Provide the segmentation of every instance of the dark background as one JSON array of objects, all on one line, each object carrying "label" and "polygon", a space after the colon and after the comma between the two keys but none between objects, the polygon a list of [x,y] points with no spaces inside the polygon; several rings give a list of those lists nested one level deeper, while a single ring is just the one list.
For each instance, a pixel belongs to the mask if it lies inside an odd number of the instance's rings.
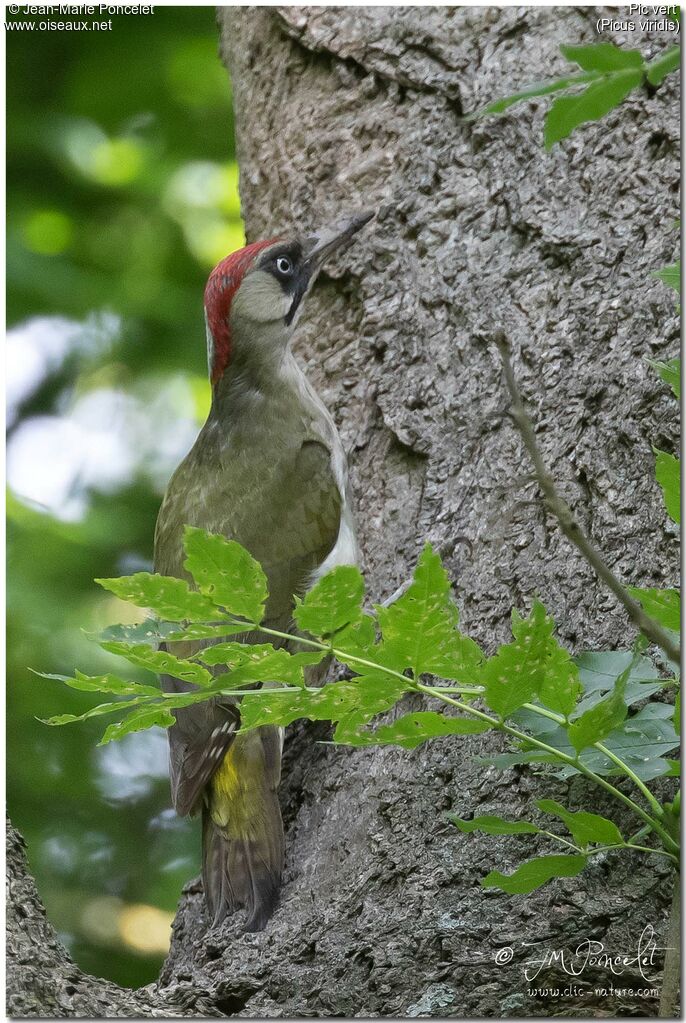
[{"label": "dark background", "polygon": [[166,776],[166,738],[158,729],[97,749],[104,720],[51,729],[37,719],[57,713],[80,712],[99,701],[30,672],[111,671],[117,663],[86,636],[131,614],[128,608],[93,584],[93,578],[150,567],[155,516],[168,475],[189,448],[209,403],[201,294],[208,271],[223,255],[243,244],[234,155],[230,85],[218,57],[214,7],[157,7],[151,16],[112,18],[112,32],[7,32],[8,590],[8,800],[10,813],[27,840],[30,863],[50,918],[82,968],[134,987],[157,977],[180,888],[198,869],[199,836],[196,824],[178,820],[171,809]]}]

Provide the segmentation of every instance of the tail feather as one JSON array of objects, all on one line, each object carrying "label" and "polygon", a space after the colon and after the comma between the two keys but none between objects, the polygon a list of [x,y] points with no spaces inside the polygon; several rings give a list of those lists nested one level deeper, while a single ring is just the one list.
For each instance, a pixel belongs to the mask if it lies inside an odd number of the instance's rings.
[{"label": "tail feather", "polygon": [[252,931],[263,929],[277,905],[284,859],[284,840],[282,819],[276,791],[264,780],[254,778],[245,795],[249,795],[249,814],[245,813],[247,802],[237,797],[229,801],[225,790],[221,802],[221,814],[217,802],[219,794],[215,788],[203,808],[203,854],[202,873],[206,902],[214,927],[230,913],[242,907],[246,912],[245,930]]}]

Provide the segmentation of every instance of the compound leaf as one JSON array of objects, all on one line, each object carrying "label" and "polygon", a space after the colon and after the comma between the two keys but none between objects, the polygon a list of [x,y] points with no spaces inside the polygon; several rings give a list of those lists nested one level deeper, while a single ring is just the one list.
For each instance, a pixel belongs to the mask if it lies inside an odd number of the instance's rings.
[{"label": "compound leaf", "polygon": [[145,643],[154,647],[163,642],[191,642],[201,639],[218,639],[254,630],[253,624],[227,621],[217,625],[207,625],[196,623],[191,623],[180,629],[178,622],[165,622],[154,619],[146,619],[143,623],[131,625],[121,624],[109,626],[97,636],[98,642],[109,641],[132,643]]},{"label": "compound leaf", "polygon": [[317,690],[299,690],[288,691],[264,690],[257,694],[244,695],[241,704],[241,726],[244,731],[265,724],[286,725],[299,718],[337,722],[346,718],[351,731],[367,722],[375,715],[390,709],[405,692],[411,683],[406,686],[381,673],[371,673],[351,681],[330,683]]},{"label": "compound leaf", "polygon": [[166,640],[169,634],[179,631],[179,626],[177,622],[165,622],[147,617],[144,622],[133,624],[117,624],[108,627],[98,634],[97,638],[99,642],[106,641],[133,643],[145,643],[154,647]]},{"label": "compound leaf", "polygon": [[303,669],[307,666],[319,663],[326,655],[326,650],[292,654],[282,648],[275,649],[271,644],[242,644],[237,641],[208,647],[195,656],[207,665],[227,665],[229,675],[222,677],[234,688],[239,688],[243,685],[258,682],[274,682],[300,687],[304,686]]},{"label": "compound leaf", "polygon": [[374,649],[376,637],[376,627],[374,619],[370,615],[364,614],[358,622],[345,626],[337,632],[335,642],[336,656],[339,661],[352,667],[356,667],[355,658],[373,659],[375,655]]},{"label": "compound leaf", "polygon": [[38,719],[43,723],[48,725],[59,726],[87,720],[92,717],[100,716],[116,712],[121,712],[138,705],[143,704],[148,705],[148,700],[138,699],[133,699],[128,701],[112,701],[102,704],[97,705],[80,714],[75,714],[67,713],[53,716],[47,719]]}]

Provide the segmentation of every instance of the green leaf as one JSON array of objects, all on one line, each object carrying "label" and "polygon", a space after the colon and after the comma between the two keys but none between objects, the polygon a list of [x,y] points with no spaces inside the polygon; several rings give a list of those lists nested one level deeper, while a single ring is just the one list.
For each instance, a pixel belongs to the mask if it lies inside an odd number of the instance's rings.
[{"label": "green leaf", "polygon": [[[673,707],[666,703],[652,702],[643,707],[639,712],[626,719],[603,740],[603,746],[621,758],[642,781],[646,782],[669,773],[669,764],[664,758],[665,754],[679,746],[679,739],[674,730],[672,721]],[[601,776],[622,775],[620,769],[602,752],[591,747],[582,751],[579,758],[582,764]],[[575,753],[565,729],[554,726],[554,730],[545,734],[545,743],[572,757]],[[564,779],[575,773],[576,769],[569,764],[556,771],[557,776]]]},{"label": "green leaf", "polygon": [[584,690],[584,695],[578,709],[581,714],[600,701],[606,693],[613,689],[617,678],[628,669],[624,694],[624,701],[628,707],[662,689],[664,681],[660,677],[659,671],[648,657],[638,657],[631,651],[600,651],[583,653],[574,658],[579,670],[579,677]]},{"label": "green leaf", "polygon": [[137,708],[120,721],[109,725],[97,745],[102,746],[114,740],[118,740],[129,734],[143,730],[153,726],[168,727],[175,723],[175,719],[168,709],[159,706],[155,707],[143,707]]},{"label": "green leaf", "polygon": [[112,713],[125,711],[132,707],[142,704],[149,707],[149,701],[141,699],[135,699],[127,701],[113,701],[95,706],[86,711],[81,714],[63,714],[54,716],[47,719],[39,719],[41,723],[53,726],[59,726],[83,721],[96,716],[100,716]]},{"label": "green leaf", "polygon": [[582,688],[576,664],[568,652],[558,645],[550,649],[546,665],[546,670],[538,693],[539,699],[542,705],[553,711],[566,717],[570,715],[576,706]]},{"label": "green leaf", "polygon": [[200,591],[209,597],[217,605],[225,608],[232,614],[257,623],[261,622],[264,615],[264,607],[268,594],[266,577],[260,565],[238,542],[186,525],[184,532],[184,546],[187,556],[183,567],[193,575]]},{"label": "green leaf", "polygon": [[407,689],[403,684],[381,674],[371,673],[349,682],[330,683],[317,690],[298,690],[288,691],[264,690],[259,693],[245,695],[241,702],[241,729],[246,730],[265,724],[287,725],[298,718],[335,721],[354,716],[355,721],[348,721],[352,731],[376,715],[390,709]]},{"label": "green leaf", "polygon": [[579,95],[570,97],[560,97],[555,100],[545,119],[544,134],[545,146],[549,150],[553,144],[569,136],[574,129],[583,123],[601,118],[621,102],[643,80],[643,73],[640,69],[621,70],[591,84]]},{"label": "green leaf", "polygon": [[244,696],[241,702],[241,730],[245,731],[266,724],[286,726],[299,718],[306,718],[310,720],[336,720],[357,706],[357,692],[355,683],[331,683],[314,692],[298,690],[280,692],[276,691]]},{"label": "green leaf", "polygon": [[492,766],[499,770],[507,770],[514,766],[525,763],[558,765],[562,762],[557,756],[539,751],[534,748],[512,753],[506,753],[488,757],[478,757],[478,761],[486,766]]},{"label": "green leaf", "polygon": [[622,724],[627,714],[627,708],[624,698],[625,690],[630,668],[627,668],[617,679],[613,689],[610,694],[583,713],[571,723],[567,729],[568,738],[577,753],[596,742],[602,741],[608,735],[618,726]]},{"label": "green leaf", "polygon": [[326,651],[316,651],[292,654],[282,648],[276,649],[270,644],[243,644],[235,642],[210,646],[195,656],[207,665],[227,665],[229,675],[221,677],[234,688],[239,688],[245,684],[257,682],[274,682],[300,687],[304,686],[303,669],[307,666],[320,663],[326,655]]},{"label": "green leaf", "polygon": [[669,73],[679,68],[681,52],[680,46],[677,45],[670,48],[647,65],[647,78],[650,83],[655,86],[659,85]]},{"label": "green leaf", "polygon": [[676,357],[666,361],[659,361],[647,360],[648,363],[671,388],[677,399],[680,399],[680,358]]},{"label": "green leaf", "polygon": [[603,42],[582,46],[571,46],[561,45],[560,50],[567,59],[576,63],[585,71],[595,71],[604,73],[628,69],[641,69],[644,65],[643,58],[639,50],[622,49],[609,42]]},{"label": "green leaf", "polygon": [[166,643],[179,642],[194,642],[205,638],[217,639],[254,631],[254,625],[250,623],[231,622],[227,619],[226,623],[215,625],[205,625],[192,622],[182,629],[168,634],[166,638]]},{"label": "green leaf", "polygon": [[454,735],[478,734],[489,729],[489,724],[474,718],[449,716],[427,710],[403,715],[390,725],[383,725],[372,731],[361,732],[342,740],[340,734],[335,735],[336,741],[356,746],[395,744],[411,750],[430,739]]},{"label": "green leaf", "polygon": [[457,681],[470,680],[483,656],[477,644],[458,631],[459,613],[451,598],[450,582],[438,556],[427,543],[420,557],[410,586],[398,600],[386,607],[376,606],[383,642],[375,652],[375,659],[381,660],[384,665],[400,672],[411,666],[416,678],[426,673]]},{"label": "green leaf", "polygon": [[501,717],[506,718],[527,702],[544,693],[546,706],[561,713],[570,713],[581,690],[577,669],[568,653],[561,648],[553,636],[554,623],[547,615],[542,604],[536,600],[529,618],[525,621],[513,611],[512,630],[515,642],[501,646],[497,653],[483,666],[480,680],[485,687],[485,699],[489,707]]},{"label": "green leaf", "polygon": [[522,90],[509,96],[495,101],[466,116],[464,120],[468,122],[490,114],[500,114],[516,103],[532,98],[547,95],[583,84],[597,80],[599,76],[597,72],[583,74],[566,76],[561,78],[544,82],[533,83]]},{"label": "green leaf", "polygon": [[656,456],[656,478],[662,489],[666,508],[669,515],[675,523],[680,524],[680,460],[668,453],[654,449]]},{"label": "green leaf", "polygon": [[165,641],[170,633],[178,632],[179,627],[177,622],[165,622],[150,618],[146,618],[145,622],[134,624],[119,624],[110,626],[97,635],[98,641],[110,641],[132,643],[146,643],[151,646],[156,646],[160,643]]},{"label": "green leaf", "polygon": [[362,602],[364,595],[364,580],[358,568],[350,565],[342,565],[336,567],[320,579],[314,587],[307,592],[302,602],[296,603],[294,618],[299,628],[318,637],[330,636],[349,624],[356,624],[362,619]]},{"label": "green leaf", "polygon": [[677,633],[680,631],[680,592],[675,589],[640,588],[628,586],[626,590],[641,603],[645,612],[667,629]]},{"label": "green leaf", "polygon": [[345,626],[336,634],[335,645],[337,660],[352,667],[356,667],[354,657],[360,657],[366,659],[373,659],[376,636],[376,624],[374,618],[364,613],[359,622]]},{"label": "green leaf", "polygon": [[109,673],[104,675],[94,676],[85,675],[77,670],[73,677],[48,673],[35,673],[42,677],[57,680],[76,690],[87,692],[98,692],[116,695],[127,696],[131,695],[160,697],[160,690],[155,687],[124,679]]},{"label": "green leaf", "polygon": [[452,815],[448,818],[459,830],[465,833],[471,833],[476,831],[491,835],[530,834],[537,834],[542,830],[532,823],[524,821],[508,821],[497,816],[486,815],[467,820]]},{"label": "green leaf", "polygon": [[165,674],[202,687],[210,685],[213,680],[212,674],[200,665],[191,661],[181,659],[168,652],[153,650],[145,644],[132,645],[120,642],[104,642],[100,645],[109,652],[123,657],[136,666],[153,672],[159,675]]},{"label": "green leaf", "polygon": [[585,811],[572,812],[567,810],[559,803],[550,799],[541,799],[536,801],[537,805],[543,812],[557,816],[562,820],[576,843],[580,846],[585,847],[592,843],[606,845],[622,844],[624,840],[619,830],[615,824],[603,816]]},{"label": "green leaf", "polygon": [[147,619],[143,623],[132,625],[113,625],[102,631],[97,637],[98,641],[110,641],[130,643],[145,643],[154,647],[163,642],[191,642],[201,639],[212,638],[210,639],[222,638],[254,630],[253,625],[249,624],[227,622],[217,625],[207,625],[192,623],[180,629],[178,622],[165,622],[153,619]]},{"label": "green leaf", "polygon": [[493,870],[480,882],[483,887],[497,887],[509,894],[527,894],[543,885],[555,877],[571,877],[579,875],[586,865],[586,857],[579,855],[549,855],[535,858],[524,863],[510,876]]},{"label": "green leaf", "polygon": [[[271,643],[253,644],[246,644],[236,641],[211,645],[201,650],[194,656],[209,666],[225,665],[229,670],[247,663],[263,661],[276,652]],[[288,655],[288,651],[280,650],[282,654]]]},{"label": "green leaf", "polygon": [[[679,744],[669,721],[672,708],[662,703],[650,703],[611,732],[604,741],[604,745],[627,762],[635,774],[646,782],[663,775],[669,770],[664,754]],[[661,678],[657,669],[648,658],[636,655],[629,651],[608,651],[578,655],[576,659],[579,669],[579,676],[585,691],[576,713],[581,715],[602,701],[613,688],[618,677],[625,672],[624,703],[631,705],[662,689],[671,680]],[[513,717],[516,726],[570,757],[576,753],[564,728],[554,721],[526,709],[520,709]],[[555,759],[521,743],[519,752],[502,754],[482,761],[500,769],[506,769],[518,763],[556,763]],[[600,751],[590,748],[581,752],[580,759],[585,766],[602,775],[617,774],[618,768]],[[566,778],[577,772],[573,766],[566,765],[557,772],[558,777]]]},{"label": "green leaf", "polygon": [[673,264],[652,272],[652,276],[658,278],[666,285],[680,294],[681,290],[680,265],[680,260]]},{"label": "green leaf", "polygon": [[100,585],[120,598],[137,606],[152,609],[160,618],[176,622],[189,621],[205,623],[216,620],[218,612],[215,606],[202,594],[189,589],[188,584],[183,580],[141,572],[130,576],[94,580]]}]

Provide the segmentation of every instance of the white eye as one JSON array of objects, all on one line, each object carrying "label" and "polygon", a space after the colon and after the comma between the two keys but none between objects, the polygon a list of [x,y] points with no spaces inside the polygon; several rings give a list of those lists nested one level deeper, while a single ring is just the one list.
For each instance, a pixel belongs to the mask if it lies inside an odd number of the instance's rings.
[{"label": "white eye", "polygon": [[293,271],[293,267],[290,259],[284,256],[282,256],[276,259],[276,268],[279,273],[285,276],[291,275]]}]

